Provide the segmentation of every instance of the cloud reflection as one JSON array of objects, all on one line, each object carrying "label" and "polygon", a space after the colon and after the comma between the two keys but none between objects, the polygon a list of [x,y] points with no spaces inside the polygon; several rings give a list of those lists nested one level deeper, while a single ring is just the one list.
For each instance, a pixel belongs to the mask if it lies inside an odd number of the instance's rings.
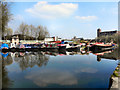
[{"label": "cloud reflection", "polygon": [[89,68],[78,69],[74,71],[77,73],[83,73],[81,72],[88,73],[96,73],[98,70],[97,69],[88,67]]},{"label": "cloud reflection", "polygon": [[47,86],[51,84],[66,85],[73,85],[78,83],[76,76],[75,78],[74,75],[72,73],[68,72],[60,71],[61,70],[51,69],[52,70],[48,69],[50,70],[46,69],[48,70],[38,71],[32,72],[26,76],[25,77],[26,79],[30,79],[31,80],[37,85],[41,87],[43,87]]}]

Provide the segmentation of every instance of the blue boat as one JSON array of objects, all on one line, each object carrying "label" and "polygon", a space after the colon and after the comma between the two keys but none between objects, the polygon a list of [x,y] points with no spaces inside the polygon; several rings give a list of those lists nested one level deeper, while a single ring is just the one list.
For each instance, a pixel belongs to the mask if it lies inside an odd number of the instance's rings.
[{"label": "blue boat", "polygon": [[31,45],[29,44],[22,44],[26,47],[24,48],[31,48]]},{"label": "blue boat", "polygon": [[5,58],[8,56],[8,52],[6,53],[2,53],[1,51],[1,55]]},{"label": "blue boat", "polygon": [[0,49],[8,49],[9,48],[8,44],[4,43],[2,44]]}]

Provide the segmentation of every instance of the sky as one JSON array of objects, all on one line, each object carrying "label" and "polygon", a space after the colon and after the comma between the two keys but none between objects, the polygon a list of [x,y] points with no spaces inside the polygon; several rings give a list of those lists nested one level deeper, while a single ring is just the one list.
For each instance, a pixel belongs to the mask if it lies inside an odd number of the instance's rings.
[{"label": "sky", "polygon": [[97,34],[96,30],[101,27],[102,31],[114,30],[118,30],[118,2],[53,2],[43,1],[40,1],[36,2],[13,2],[10,9],[12,14],[13,14],[12,18],[14,18],[8,24],[15,32],[21,23],[22,22],[24,22],[29,25],[33,24],[35,26],[41,25],[46,26],[49,32],[50,32],[50,36],[57,36],[61,38],[65,38],[70,39],[74,37],[75,36],[79,38],[83,38],[82,37],[86,39],[90,38],[94,38],[98,35]]}]

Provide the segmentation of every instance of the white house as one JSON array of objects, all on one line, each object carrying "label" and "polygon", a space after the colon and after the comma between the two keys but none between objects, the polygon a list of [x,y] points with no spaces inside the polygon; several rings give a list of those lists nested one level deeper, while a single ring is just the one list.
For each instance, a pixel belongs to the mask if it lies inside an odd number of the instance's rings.
[{"label": "white house", "polygon": [[43,40],[46,42],[54,41],[54,38],[52,37],[47,37]]},{"label": "white house", "polygon": [[18,34],[17,36],[13,36],[12,39],[11,44],[11,48],[16,47],[16,45],[20,44],[19,43],[19,39]]},{"label": "white house", "polygon": [[58,41],[58,36],[54,37],[45,37],[44,42],[49,42],[54,41]]}]

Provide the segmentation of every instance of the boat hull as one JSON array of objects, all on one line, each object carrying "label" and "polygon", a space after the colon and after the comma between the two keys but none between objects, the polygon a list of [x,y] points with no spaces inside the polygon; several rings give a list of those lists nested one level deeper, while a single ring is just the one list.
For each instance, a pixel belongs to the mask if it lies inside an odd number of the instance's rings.
[{"label": "boat hull", "polygon": [[65,50],[72,52],[70,51],[75,51],[76,52],[80,51],[80,47],[70,47],[72,48],[68,48]]},{"label": "boat hull", "polygon": [[90,51],[101,50],[108,50],[114,48],[114,46],[110,45],[112,46],[104,46],[92,45],[94,46],[90,47],[89,48]]}]

